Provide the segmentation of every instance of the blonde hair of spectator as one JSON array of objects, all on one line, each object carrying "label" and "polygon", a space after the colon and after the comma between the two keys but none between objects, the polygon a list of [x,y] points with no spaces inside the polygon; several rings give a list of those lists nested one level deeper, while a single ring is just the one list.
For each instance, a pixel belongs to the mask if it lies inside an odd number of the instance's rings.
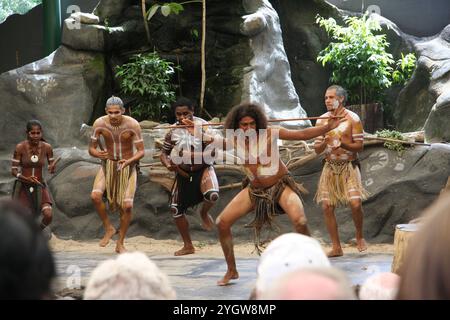
[{"label": "blonde hair of spectator", "polygon": [[144,254],[140,252],[127,253],[121,254],[116,258],[104,261],[99,264],[92,273],[87,285],[84,295],[84,300],[114,300],[118,299],[131,300],[169,300],[176,299],[176,294],[170,284],[167,276],[158,268],[156,264],[152,261]]},{"label": "blonde hair of spectator", "polygon": [[360,300],[394,300],[398,292],[399,285],[400,281],[400,277],[396,274],[391,272],[381,272],[373,275],[366,279],[366,280],[361,287],[359,292],[359,296]]}]

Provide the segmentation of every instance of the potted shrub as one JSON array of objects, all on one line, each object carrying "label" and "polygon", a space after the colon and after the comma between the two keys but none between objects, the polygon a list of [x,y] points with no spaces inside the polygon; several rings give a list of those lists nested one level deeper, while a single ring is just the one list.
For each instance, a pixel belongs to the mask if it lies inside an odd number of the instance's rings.
[{"label": "potted shrub", "polygon": [[349,94],[349,104],[347,108],[357,113],[361,118],[365,131],[372,133],[383,127],[383,108],[380,102],[383,92],[391,86],[394,61],[392,55],[386,51],[389,45],[384,34],[377,34],[381,29],[380,23],[366,14],[361,17],[344,17],[345,26],[341,26],[332,18],[326,19],[317,15],[316,21],[328,34],[332,38],[331,43],[319,53],[318,60],[323,66],[330,65],[332,69],[331,82],[341,85],[347,89]]},{"label": "potted shrub", "polygon": [[171,78],[174,73],[180,67],[172,65],[173,63],[160,58],[156,52],[143,54],[135,54],[131,56],[129,62],[115,68],[115,76],[120,80],[120,85],[121,93],[135,100],[133,108],[130,114],[139,121],[150,119],[156,121],[164,121],[170,114],[170,104],[176,99],[174,87],[171,82]]}]

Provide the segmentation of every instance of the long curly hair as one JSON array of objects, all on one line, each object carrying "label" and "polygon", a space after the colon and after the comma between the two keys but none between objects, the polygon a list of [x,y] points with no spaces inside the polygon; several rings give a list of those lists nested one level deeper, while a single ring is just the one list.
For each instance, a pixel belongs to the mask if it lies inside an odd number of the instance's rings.
[{"label": "long curly hair", "polygon": [[255,103],[247,102],[246,103],[242,103],[233,107],[228,114],[225,121],[225,129],[233,129],[235,130],[239,128],[239,123],[241,119],[247,116],[253,118],[256,123],[256,130],[263,129],[267,129],[268,121],[267,123],[267,118],[263,109],[261,105]]}]

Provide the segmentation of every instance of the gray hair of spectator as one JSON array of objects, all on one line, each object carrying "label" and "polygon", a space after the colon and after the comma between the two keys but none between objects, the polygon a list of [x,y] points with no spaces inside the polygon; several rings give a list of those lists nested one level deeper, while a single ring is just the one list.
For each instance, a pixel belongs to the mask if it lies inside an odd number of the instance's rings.
[{"label": "gray hair of spectator", "polygon": [[333,85],[329,87],[328,86],[327,90],[336,90],[336,95],[340,97],[344,97],[343,103],[341,104],[345,105],[348,99],[348,94],[346,90],[342,87],[338,85]]},{"label": "gray hair of spectator", "polygon": [[361,287],[359,293],[359,298],[362,300],[395,300],[399,287],[400,282],[400,278],[397,274],[389,272],[381,272],[373,275],[366,279],[366,280]]},{"label": "gray hair of spectator", "polygon": [[119,99],[121,98],[115,96],[111,96],[106,102],[106,109],[111,106],[116,105],[121,106],[119,107],[124,108],[124,105],[122,99]]},{"label": "gray hair of spectator", "polygon": [[[355,300],[356,296],[351,283],[345,273],[338,269],[333,267],[303,267],[282,276],[272,285],[270,289],[262,293],[261,296],[257,297],[258,300],[281,300],[290,299],[294,300],[299,299],[312,300],[310,299],[331,300]],[[327,280],[332,280],[336,285],[334,292],[328,292],[324,288],[321,293],[322,297],[307,296],[309,291],[305,291],[300,287],[298,291],[303,297],[289,296],[288,297],[289,287],[294,284],[295,280],[300,281],[295,283],[301,283],[301,279],[305,279],[311,276],[317,276]]]},{"label": "gray hair of spectator", "polygon": [[168,278],[144,253],[138,252],[120,254],[116,259],[109,259],[99,264],[92,273],[85,290],[84,297],[85,300],[171,300],[176,299],[176,294],[169,282]]}]

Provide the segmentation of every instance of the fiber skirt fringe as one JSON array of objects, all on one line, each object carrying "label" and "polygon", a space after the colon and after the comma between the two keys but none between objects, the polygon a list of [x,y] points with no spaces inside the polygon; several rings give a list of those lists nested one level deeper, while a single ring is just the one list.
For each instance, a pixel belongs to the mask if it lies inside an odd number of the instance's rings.
[{"label": "fiber skirt fringe", "polygon": [[326,200],[331,206],[338,207],[348,205],[352,198],[358,198],[362,200],[366,200],[369,194],[362,185],[360,171],[356,161],[340,161],[326,160],[323,169],[319,182],[318,189],[315,198],[316,202],[319,203]]}]

